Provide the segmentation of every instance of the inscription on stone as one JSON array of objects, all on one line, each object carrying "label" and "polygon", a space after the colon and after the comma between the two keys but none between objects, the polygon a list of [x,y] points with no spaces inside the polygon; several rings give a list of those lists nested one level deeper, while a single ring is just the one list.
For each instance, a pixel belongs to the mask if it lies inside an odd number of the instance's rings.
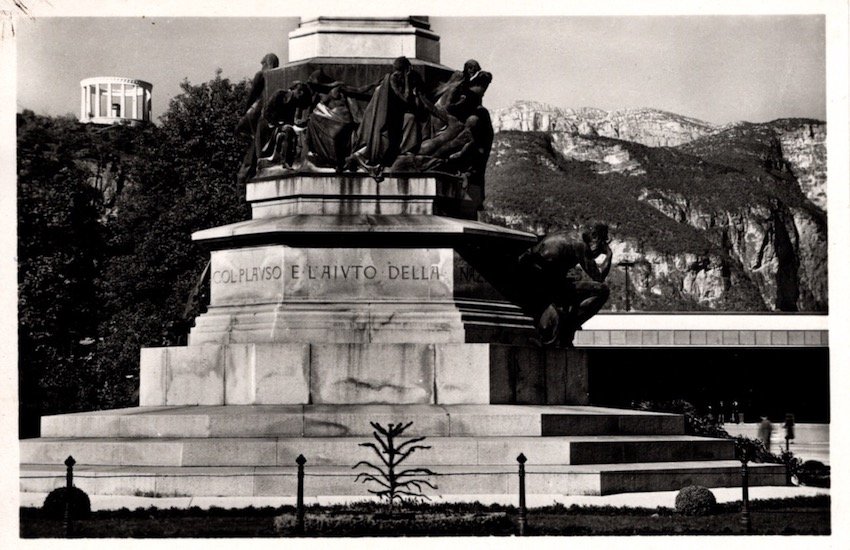
[{"label": "inscription on stone", "polygon": [[303,278],[310,279],[319,279],[334,280],[341,279],[346,280],[351,279],[355,280],[364,279],[375,279],[378,273],[377,267],[370,265],[365,266],[361,265],[292,265],[290,268],[291,278],[294,280]]},{"label": "inscription on stone", "polygon": [[[505,299],[490,283],[484,275],[464,260],[460,254],[455,253],[453,262],[454,266],[454,291],[455,297],[482,300],[495,300],[500,301]],[[496,265],[495,269],[501,269],[505,267]]]},{"label": "inscription on stone", "polygon": [[302,249],[279,246],[216,251],[212,254],[211,301],[212,305],[227,305],[306,300],[367,300],[398,299],[439,300],[452,298],[454,270],[452,249]]},{"label": "inscription on stone", "polygon": [[228,284],[247,283],[259,281],[265,281],[282,278],[282,270],[280,266],[252,266],[254,267],[240,268],[237,270],[231,269],[217,270],[212,273],[211,278],[213,283],[223,283]]},{"label": "inscription on stone", "polygon": [[[372,280],[377,278],[381,272],[375,265],[296,265],[290,266],[290,275],[293,280],[304,278],[312,280],[358,280],[363,279]],[[387,264],[385,276],[390,280],[417,280],[424,281],[441,279],[440,265],[400,265]]]}]

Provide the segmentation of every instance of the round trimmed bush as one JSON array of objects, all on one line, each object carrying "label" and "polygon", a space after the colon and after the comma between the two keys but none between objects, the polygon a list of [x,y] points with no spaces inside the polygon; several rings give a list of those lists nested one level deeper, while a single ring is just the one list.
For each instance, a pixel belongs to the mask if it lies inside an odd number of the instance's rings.
[{"label": "round trimmed bush", "polygon": [[[54,519],[63,519],[65,511],[66,495],[68,490],[65,486],[53,490],[47,496],[43,505],[42,510],[47,517]],[[86,519],[91,513],[91,504],[88,495],[82,490],[76,487],[71,487],[69,513],[71,519]]]},{"label": "round trimmed bush", "polygon": [[684,515],[693,516],[701,516],[711,513],[716,504],[716,500],[712,492],[708,489],[702,486],[688,486],[680,490],[675,499],[675,507],[678,512]]},{"label": "round trimmed bush", "polygon": [[807,460],[800,465],[797,469],[796,475],[800,483],[804,485],[816,487],[830,487],[830,467],[817,460]]}]

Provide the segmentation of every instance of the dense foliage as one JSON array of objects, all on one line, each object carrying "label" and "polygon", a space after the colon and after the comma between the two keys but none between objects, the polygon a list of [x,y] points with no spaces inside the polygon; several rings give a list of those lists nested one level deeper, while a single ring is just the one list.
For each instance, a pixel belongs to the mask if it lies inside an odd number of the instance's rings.
[{"label": "dense foliage", "polygon": [[98,329],[100,337],[96,369],[107,375],[99,387],[99,407],[128,405],[136,402],[139,349],[144,346],[175,345],[183,338],[197,309],[186,310],[187,302],[209,256],[191,241],[191,232],[246,219],[248,215],[242,188],[234,180],[244,146],[233,134],[239,115],[239,107],[247,92],[244,83],[234,84],[218,75],[215,79],[202,85],[181,84],[182,93],[172,100],[159,128],[152,128],[140,137],[146,140],[144,152],[134,164],[131,177],[134,183],[115,204],[119,213],[108,222],[107,260],[102,273],[101,299],[103,314]]},{"label": "dense foliage", "polygon": [[[217,74],[211,81],[195,86],[184,80],[181,94],[172,100],[159,126],[114,126],[106,128],[82,125],[70,118],[41,117],[27,111],[18,116],[19,333],[21,425],[22,435],[34,434],[38,415],[77,410],[137,405],[139,347],[175,344],[186,335],[187,321],[197,315],[197,305],[186,304],[207,260],[207,255],[189,239],[193,231],[246,219],[248,213],[241,188],[234,180],[245,144],[233,135],[246,92],[246,82],[233,83]],[[110,185],[99,185],[105,176]]]},{"label": "dense foliage", "polygon": [[18,187],[19,337],[21,418],[34,419],[41,410],[67,410],[88,399],[87,387],[77,383],[78,373],[91,358],[99,311],[97,280],[104,256],[104,227],[100,220],[103,209],[101,194],[88,183],[91,174],[85,161],[89,154],[96,158],[96,139],[72,119],[39,117],[26,111],[18,116]]},{"label": "dense foliage", "polygon": [[685,419],[685,429],[687,434],[711,437],[730,437],[723,427],[724,421],[713,414],[700,411],[689,401],[682,399],[675,399],[671,401],[642,401],[636,404],[639,410],[673,413],[683,415]]}]

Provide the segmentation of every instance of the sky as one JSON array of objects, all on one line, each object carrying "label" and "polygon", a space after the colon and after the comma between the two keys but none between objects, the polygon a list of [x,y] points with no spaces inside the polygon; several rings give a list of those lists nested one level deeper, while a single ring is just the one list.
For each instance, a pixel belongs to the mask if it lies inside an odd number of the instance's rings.
[{"label": "sky", "polygon": [[[785,117],[826,118],[825,19],[820,15],[739,15],[735,16],[459,17],[431,17],[431,27],[440,37],[442,63],[458,69],[466,59],[475,58],[495,76],[484,102],[491,109],[505,107],[517,100],[534,100],[565,108],[595,107],[610,110],[645,107],[656,108],[718,124],[743,120],[759,122]],[[224,76],[236,80],[252,77],[265,53],[272,52],[287,60],[287,35],[298,26],[298,18],[148,17],[39,17],[19,19],[16,26],[17,66],[17,110],[29,109],[48,115],[79,114],[79,80],[94,76],[121,76],[141,79],[153,83],[153,117],[162,114],[184,78],[195,84],[208,81],[220,67]]]}]

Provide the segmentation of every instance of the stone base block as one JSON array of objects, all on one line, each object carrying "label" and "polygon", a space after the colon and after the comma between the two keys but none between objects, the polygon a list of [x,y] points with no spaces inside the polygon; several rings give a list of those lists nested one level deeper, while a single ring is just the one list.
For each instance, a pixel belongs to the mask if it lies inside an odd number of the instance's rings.
[{"label": "stone base block", "polygon": [[731,460],[735,458],[734,441],[726,439],[703,438],[688,436],[632,436],[628,438],[616,439],[594,436],[574,442],[571,448],[570,464],[628,463],[647,462],[659,462],[705,460]]},{"label": "stone base block", "polygon": [[422,304],[396,305],[378,304],[312,303],[308,306],[265,304],[243,306],[213,307],[206,313],[198,317],[189,337],[190,345],[267,342],[378,343],[439,343],[464,341],[464,328],[459,311],[451,304]]},{"label": "stone base block", "polygon": [[628,434],[632,435],[649,434],[656,434],[673,435],[685,433],[685,421],[683,416],[679,415],[646,414],[640,415],[607,414],[567,415],[544,413],[541,417],[541,430],[543,435],[585,435],[608,434]]},{"label": "stone base block", "polygon": [[330,345],[311,345],[311,393],[314,403],[435,403],[434,386],[435,382],[434,345],[402,344],[391,345],[381,344],[362,345],[354,344]]},{"label": "stone base block", "polygon": [[[250,467],[151,467],[117,468],[113,466],[81,466],[75,469],[81,476],[74,483],[91,495],[130,495],[141,492],[154,494],[160,497],[247,496],[295,497],[296,491],[296,466]],[[650,491],[674,491],[689,485],[700,485],[708,487],[736,487],[740,485],[740,464],[735,461],[699,461],[691,462],[577,466],[526,466],[526,489],[529,495],[598,495]],[[440,475],[428,477],[438,488],[426,492],[431,496],[470,495],[517,495],[518,481],[515,468],[503,466],[445,465],[432,468]],[[355,483],[350,466],[320,466],[307,462],[307,470],[311,475],[305,486],[305,496],[369,496],[367,484]],[[65,484],[64,466],[24,465],[21,472],[20,490],[29,493],[46,493]],[[785,486],[784,466],[772,464],[750,464],[750,486]]]},{"label": "stone base block", "polygon": [[208,344],[183,347],[147,348],[142,350],[140,404],[144,407],[167,405],[201,405],[322,404],[366,404],[370,403],[411,404],[486,404],[490,401],[488,344],[313,344],[268,342],[244,344]]},{"label": "stone base block", "polygon": [[396,18],[385,17],[380,19],[319,17],[303,21],[289,36],[289,58],[291,62],[317,57],[350,57],[354,51],[358,57],[370,57],[392,59],[401,55],[411,58],[436,63],[440,61],[439,37],[431,31],[427,21],[419,17]]},{"label": "stone base block", "polygon": [[[741,485],[740,464],[733,461],[701,461],[699,462],[668,462],[649,464],[634,465],[633,469],[620,468],[616,470],[602,471],[600,477],[601,486],[599,495],[648,491],[674,491],[690,485],[698,485],[706,487],[736,487]],[[751,463],[749,469],[749,485],[754,486],[781,486],[786,485],[784,465],[778,464],[757,464]]]},{"label": "stone base block", "polygon": [[395,404],[312,404],[308,405],[239,405],[205,406],[142,407],[53,415],[42,418],[41,431],[43,438],[153,438],[332,437],[371,436],[374,430],[370,423],[377,422],[383,425],[400,422],[414,422],[405,433],[410,437],[521,436],[658,435],[684,435],[684,416],[663,413],[578,406],[547,406],[468,404],[417,404],[411,405]]},{"label": "stone base block", "polygon": [[546,405],[563,404],[580,405],[589,403],[587,353],[583,351],[494,344],[489,346],[490,352],[490,389],[491,403],[508,404],[535,404]]},{"label": "stone base block", "polygon": [[140,402],[141,406],[152,405],[213,405],[224,404],[224,384],[225,358],[222,346],[208,345],[206,346],[154,348],[143,348],[141,353],[140,376]]},{"label": "stone base block", "polygon": [[[360,446],[368,437],[353,437],[176,438],[170,439],[90,438],[44,438],[21,441],[21,463],[32,464],[61,464],[70,453],[80,465],[153,466],[285,466],[294,464],[297,457],[302,454],[314,465],[351,466],[361,460],[373,460],[375,456],[371,449]],[[429,451],[410,455],[407,464],[412,465],[471,465],[516,466],[516,456],[522,453],[539,465],[566,465],[617,464],[734,459],[734,441],[688,436],[588,436],[566,437],[512,436],[470,436],[442,437],[428,437]]]}]

